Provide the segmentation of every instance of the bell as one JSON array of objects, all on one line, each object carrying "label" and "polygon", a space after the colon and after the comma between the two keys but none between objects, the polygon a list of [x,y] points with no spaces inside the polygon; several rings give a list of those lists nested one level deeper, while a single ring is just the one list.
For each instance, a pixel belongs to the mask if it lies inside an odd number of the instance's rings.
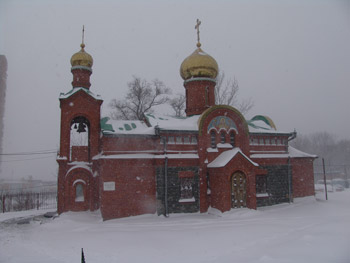
[{"label": "bell", "polygon": [[77,130],[78,133],[85,132],[86,132],[85,125],[84,123],[80,122]]}]

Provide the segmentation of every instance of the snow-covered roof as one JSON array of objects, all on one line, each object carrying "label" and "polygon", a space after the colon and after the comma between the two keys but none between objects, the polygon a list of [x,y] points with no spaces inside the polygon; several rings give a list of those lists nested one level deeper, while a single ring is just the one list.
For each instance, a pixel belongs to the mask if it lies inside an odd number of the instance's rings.
[{"label": "snow-covered roof", "polygon": [[287,157],[294,158],[317,158],[317,155],[314,155],[306,153],[296,149],[293,147],[289,146],[288,148],[288,152],[282,153],[270,153],[272,154],[263,153],[253,154],[249,157],[254,158],[289,158]]},{"label": "snow-covered roof", "polygon": [[66,93],[60,93],[59,99],[65,99],[71,96],[81,90],[82,90],[92,97],[97,100],[102,100],[101,96],[99,95],[97,95],[93,93],[88,89],[81,87],[76,87],[74,88],[68,92]]},{"label": "snow-covered roof", "polygon": [[155,131],[154,127],[148,127],[143,121],[133,120],[113,120],[107,117],[102,119],[101,120],[101,128],[104,134],[127,134],[148,135],[154,135]]},{"label": "snow-covered roof", "polygon": [[161,129],[166,130],[170,130],[189,131],[198,131],[198,120],[200,116],[201,115],[196,115],[188,117],[173,117],[164,115],[146,114],[146,117],[151,126],[155,127],[156,126],[157,126]]},{"label": "snow-covered roof", "polygon": [[254,162],[243,153],[240,148],[236,147],[231,150],[228,150],[223,152],[214,160],[210,163],[208,164],[208,168],[216,168],[225,167],[229,161],[233,158],[239,153],[250,162],[255,166],[259,166],[258,164]]},{"label": "snow-covered roof", "polygon": [[101,128],[104,134],[126,134],[149,135],[155,135],[155,128],[157,127],[162,130],[181,131],[198,131],[198,126],[197,122],[199,117],[199,115],[189,117],[185,117],[181,118],[163,115],[147,114],[145,115],[147,123],[143,121],[133,120],[113,120],[107,117],[101,119]]},{"label": "snow-covered roof", "polygon": [[[188,117],[175,117],[166,115],[158,114],[145,114],[146,122],[135,120],[132,121],[128,120],[127,121],[121,120],[112,120],[108,117],[102,118],[101,121],[101,128],[104,134],[123,134],[154,135],[156,126],[159,130],[174,131],[189,131],[198,132],[198,121],[201,115],[195,115]],[[274,125],[272,121],[268,117],[257,115],[262,118],[256,118],[256,116],[251,120],[247,121],[250,133],[260,133],[267,134],[265,133],[275,134],[288,135],[292,132],[285,132],[276,130]]]}]

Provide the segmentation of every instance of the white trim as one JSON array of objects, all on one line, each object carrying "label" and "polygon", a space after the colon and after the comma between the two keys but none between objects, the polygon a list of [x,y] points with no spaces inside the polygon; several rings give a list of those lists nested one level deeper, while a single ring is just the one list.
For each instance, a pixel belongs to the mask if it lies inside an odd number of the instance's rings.
[{"label": "white trim", "polygon": [[85,181],[81,179],[78,179],[74,181],[72,185],[73,186],[78,183],[82,183],[86,185],[86,182]]},{"label": "white trim", "polygon": [[75,165],[68,170],[65,176],[66,176],[72,171],[76,169],[81,168],[86,170],[92,174],[92,170],[91,169],[87,164],[88,163],[83,163]]}]

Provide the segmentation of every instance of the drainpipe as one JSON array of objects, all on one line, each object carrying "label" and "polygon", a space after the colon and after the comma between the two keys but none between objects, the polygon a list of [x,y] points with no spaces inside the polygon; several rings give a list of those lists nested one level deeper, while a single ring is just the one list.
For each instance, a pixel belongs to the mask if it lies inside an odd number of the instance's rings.
[{"label": "drainpipe", "polygon": [[290,157],[288,157],[288,189],[289,203],[293,202],[292,201],[291,192],[291,170],[290,161]]},{"label": "drainpipe", "polygon": [[168,175],[168,158],[166,155],[165,160],[165,181],[164,179],[165,187],[165,212],[164,216],[167,217],[168,217],[168,185],[167,187],[168,181],[167,179]]},{"label": "drainpipe", "polygon": [[168,217],[168,178],[167,180],[168,174],[168,164],[167,149],[167,145],[166,138],[163,138],[164,150],[165,159],[164,170],[164,186],[165,184],[164,191],[164,200],[165,212],[164,216],[167,217]]}]

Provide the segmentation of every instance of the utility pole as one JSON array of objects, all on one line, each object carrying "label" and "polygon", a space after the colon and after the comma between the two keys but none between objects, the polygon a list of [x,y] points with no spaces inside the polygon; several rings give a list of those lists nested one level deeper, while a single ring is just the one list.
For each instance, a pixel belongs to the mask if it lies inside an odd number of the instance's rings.
[{"label": "utility pole", "polygon": [[324,178],[325,192],[326,200],[328,200],[327,185],[326,178],[325,165],[324,158],[322,158],[323,168]]}]

